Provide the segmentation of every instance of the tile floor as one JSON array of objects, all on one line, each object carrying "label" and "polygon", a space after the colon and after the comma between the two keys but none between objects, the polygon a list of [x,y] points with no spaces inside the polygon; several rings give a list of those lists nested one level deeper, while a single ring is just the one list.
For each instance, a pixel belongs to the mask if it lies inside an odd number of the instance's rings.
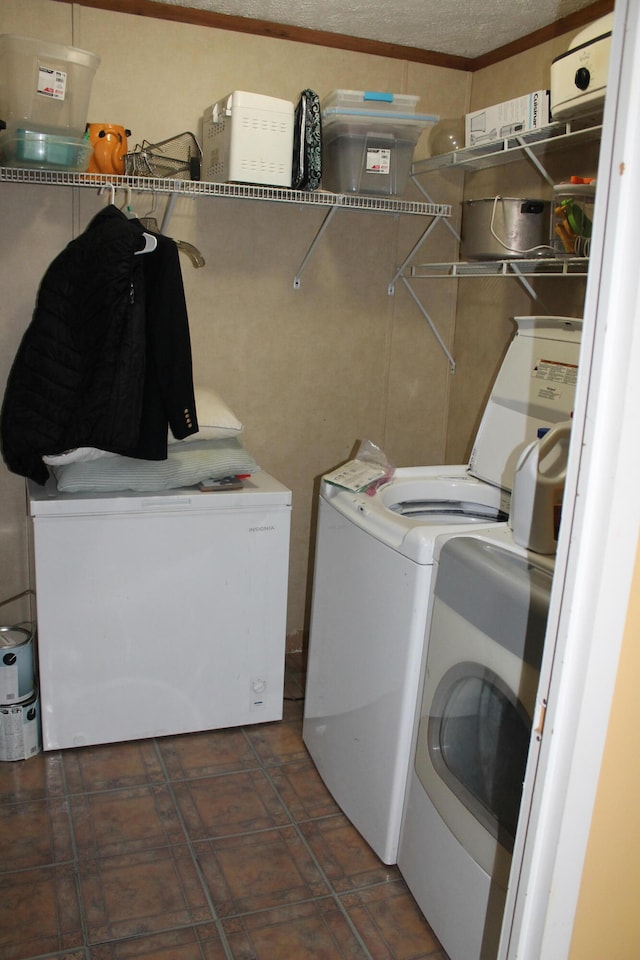
[{"label": "tile floor", "polygon": [[27,960],[45,957],[59,960],[387,960],[446,960],[445,954],[415,904],[396,868],[382,864],[338,809],[316,772],[301,739],[303,682],[302,657],[288,655],[283,722],[128,743],[44,753],[23,762],[0,764],[0,960]]}]

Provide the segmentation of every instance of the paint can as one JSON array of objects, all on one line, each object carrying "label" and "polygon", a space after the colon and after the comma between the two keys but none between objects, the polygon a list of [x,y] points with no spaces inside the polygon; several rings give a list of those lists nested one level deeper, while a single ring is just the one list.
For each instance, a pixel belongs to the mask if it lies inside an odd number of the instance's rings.
[{"label": "paint can", "polygon": [[33,634],[27,629],[14,626],[0,626],[0,705],[24,702],[34,695],[35,687],[35,675]]},{"label": "paint can", "polygon": [[42,744],[39,695],[37,691],[27,701],[8,705],[0,705],[0,761],[6,761],[25,760],[41,752]]}]

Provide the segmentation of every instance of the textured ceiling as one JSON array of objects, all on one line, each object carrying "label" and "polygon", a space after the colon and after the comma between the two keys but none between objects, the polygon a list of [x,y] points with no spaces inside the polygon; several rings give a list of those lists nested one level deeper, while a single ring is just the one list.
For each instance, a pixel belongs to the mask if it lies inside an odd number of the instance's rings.
[{"label": "textured ceiling", "polygon": [[159,3],[168,3],[226,15],[262,20],[284,25],[331,32],[343,35],[419,48],[425,50],[473,59],[536,31],[591,5],[594,0],[403,0],[399,2],[392,0],[154,0]]}]

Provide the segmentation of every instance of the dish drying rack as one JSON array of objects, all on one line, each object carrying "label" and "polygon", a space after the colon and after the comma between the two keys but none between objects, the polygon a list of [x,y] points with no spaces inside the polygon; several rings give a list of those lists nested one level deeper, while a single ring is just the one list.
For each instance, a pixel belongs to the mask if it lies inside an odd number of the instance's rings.
[{"label": "dish drying rack", "polygon": [[133,151],[124,155],[125,171],[127,176],[196,180],[200,180],[202,151],[196,137],[191,132],[185,132],[157,143],[150,143],[146,140],[136,146]]}]

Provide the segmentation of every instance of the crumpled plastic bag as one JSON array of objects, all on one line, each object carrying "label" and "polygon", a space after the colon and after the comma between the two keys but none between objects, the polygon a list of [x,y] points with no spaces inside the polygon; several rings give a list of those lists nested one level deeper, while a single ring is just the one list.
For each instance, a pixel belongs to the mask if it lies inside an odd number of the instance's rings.
[{"label": "crumpled plastic bag", "polygon": [[360,442],[355,457],[324,477],[325,481],[355,492],[364,492],[371,497],[381,485],[389,481],[394,476],[395,468],[380,447],[366,439]]}]

